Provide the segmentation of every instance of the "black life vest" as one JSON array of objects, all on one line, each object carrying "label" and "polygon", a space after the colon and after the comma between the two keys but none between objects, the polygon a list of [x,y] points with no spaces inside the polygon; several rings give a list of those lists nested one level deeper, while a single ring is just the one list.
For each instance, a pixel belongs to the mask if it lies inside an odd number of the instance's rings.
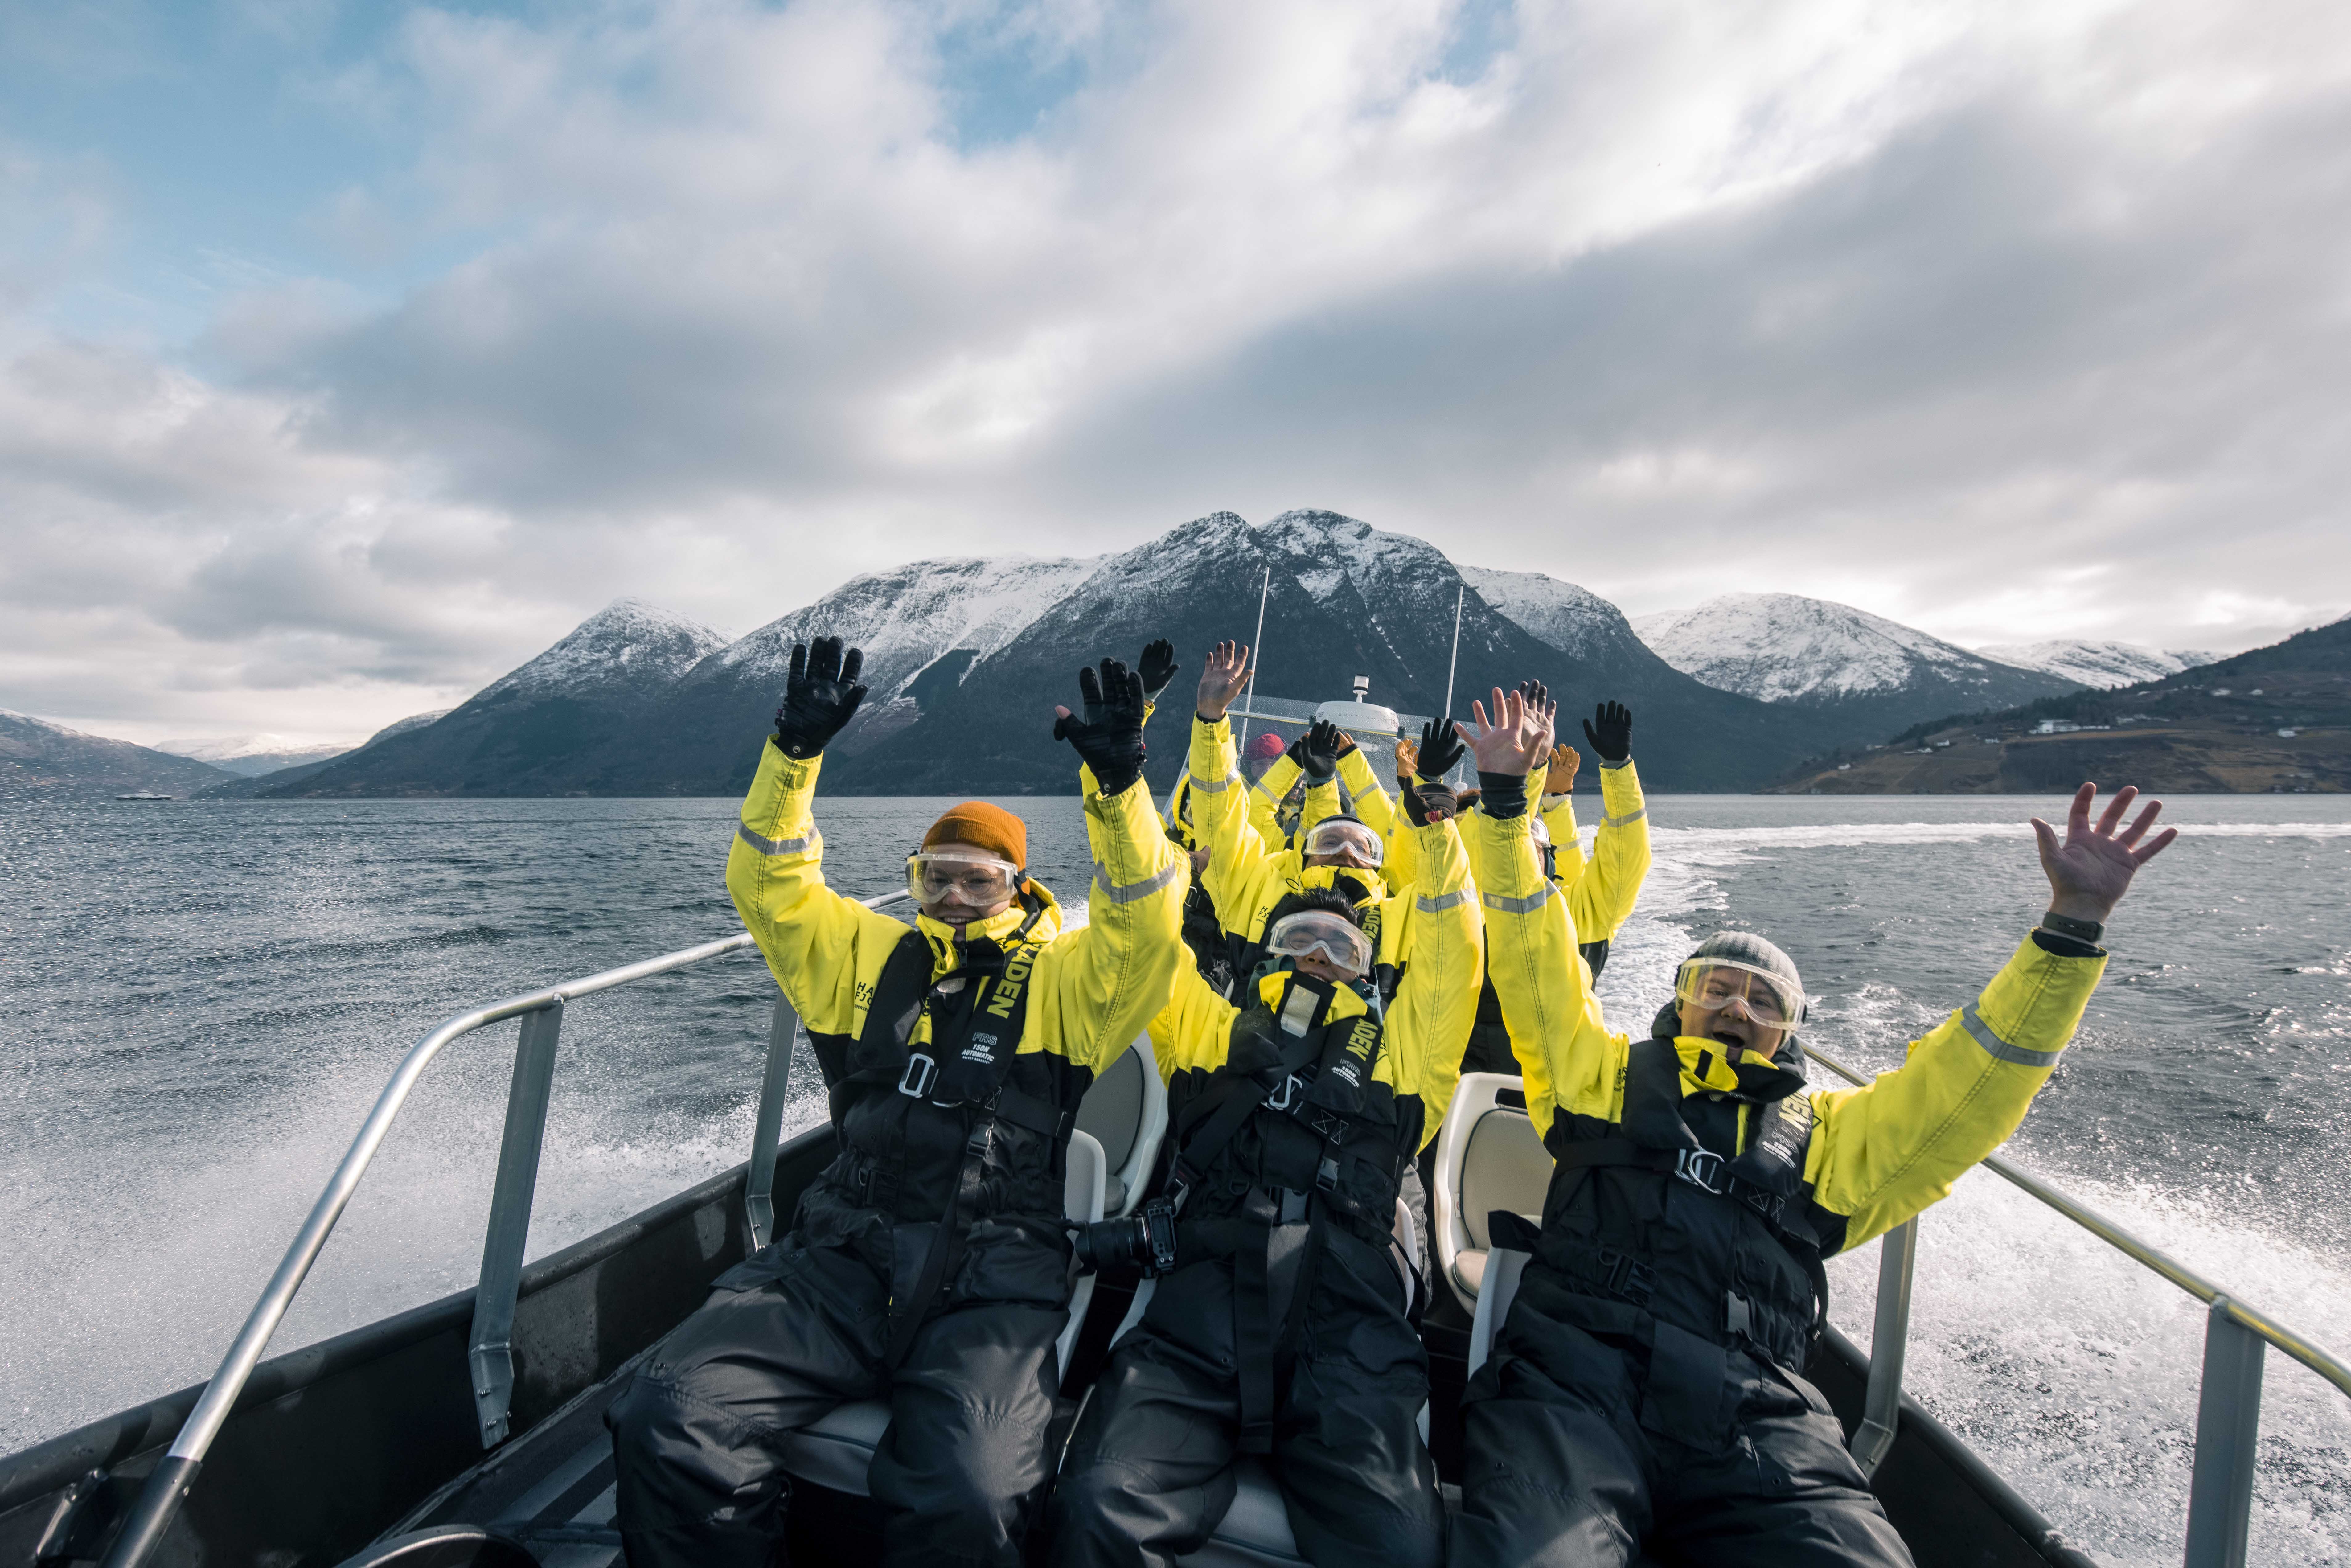
[{"label": "black life vest", "polygon": [[[972,1272],[1008,1284],[1019,1299],[1066,1299],[1069,1252],[1062,1218],[1066,1152],[1076,1110],[1094,1074],[1052,1052],[1018,1051],[1028,1016],[1030,971],[1042,943],[977,938],[962,946],[960,967],[933,982],[931,948],[920,931],[909,929],[885,961],[859,1034],[810,1033],[841,1145],[836,1159],[803,1193],[794,1228],[805,1241],[860,1245],[893,1281],[893,1314],[907,1333],[956,1281],[970,1250],[990,1246],[1031,1255],[998,1258]],[[912,1035],[926,1011],[930,1037],[917,1048]]]},{"label": "black life vest", "polygon": [[[1652,1342],[1653,1369],[1677,1360],[1700,1364],[1668,1369],[1677,1381],[1702,1386],[1712,1375],[1729,1375],[1723,1352],[1741,1347],[1792,1371],[1802,1370],[1826,1315],[1826,1282],[1821,1259],[1841,1249],[1846,1219],[1815,1204],[1802,1176],[1814,1123],[1801,1071],[1750,1061],[1741,1069],[1739,1091],[1684,1092],[1681,1059],[1672,1039],[1654,1038],[1630,1045],[1620,1123],[1561,1113],[1544,1140],[1556,1163],[1534,1251],[1539,1264],[1562,1276],[1571,1292],[1635,1308],[1635,1336]],[[1504,1224],[1497,1243],[1526,1245],[1520,1222]],[[1594,1323],[1622,1329],[1625,1314],[1603,1312]],[[1750,1125],[1744,1148],[1739,1137],[1742,1109]],[[1698,1077],[1717,1070],[1701,1058]]]},{"label": "black life vest", "polygon": [[1373,1075],[1384,1042],[1383,1026],[1372,1013],[1332,1019],[1333,987],[1291,972],[1274,1003],[1259,997],[1233,1020],[1226,1062],[1216,1070],[1179,1071],[1170,1086],[1172,1147],[1165,1187],[1177,1200],[1176,1250],[1179,1269],[1205,1260],[1228,1259],[1242,1452],[1270,1453],[1277,1390],[1294,1349],[1334,1227],[1383,1253],[1388,1249],[1404,1165],[1419,1147],[1425,1114],[1417,1095],[1400,1096]]}]

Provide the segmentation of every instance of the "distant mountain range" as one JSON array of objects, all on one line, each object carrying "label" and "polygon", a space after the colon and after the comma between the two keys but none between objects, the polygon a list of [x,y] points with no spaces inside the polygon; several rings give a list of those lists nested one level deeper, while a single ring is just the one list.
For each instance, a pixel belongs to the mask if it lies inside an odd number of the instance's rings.
[{"label": "distant mountain range", "polygon": [[141,791],[185,797],[233,777],[210,764],[121,741],[89,735],[30,716],[0,709],[0,799],[70,798]]},{"label": "distant mountain range", "polygon": [[2007,709],[1926,721],[1876,747],[1811,759],[1773,786],[1790,793],[2058,793],[2094,779],[2110,790],[2128,782],[2149,791],[2335,793],[2351,789],[2351,617],[2252,650],[2149,680],[2108,689],[2079,690]]},{"label": "distant mountain range", "polygon": [[2043,671],[2093,689],[2110,689],[2156,680],[2222,659],[2226,655],[2211,651],[2155,650],[2126,643],[2106,641],[2061,640],[2029,643],[1981,645],[1976,651],[1986,657],[2021,667]]},{"label": "distant mountain range", "polygon": [[358,747],[335,748],[324,758],[229,779],[200,792],[202,799],[251,799],[267,790],[287,789],[291,784],[319,772],[330,763],[363,751],[391,737],[434,724],[452,710],[440,709],[408,716],[377,731]]},{"label": "distant mountain range", "polygon": [[[933,559],[860,577],[732,643],[695,622],[635,600],[622,599],[455,709],[392,725],[357,749],[235,780],[207,773],[212,797],[734,794],[747,785],[779,695],[792,643],[831,633],[864,649],[869,698],[828,756],[828,789],[871,794],[1064,792],[1073,786],[1070,758],[1049,740],[1051,705],[1074,697],[1074,670],[1108,653],[1131,659],[1155,635],[1176,642],[1187,692],[1202,651],[1217,639],[1251,635],[1261,586],[1268,596],[1259,694],[1312,700],[1346,695],[1355,675],[1369,677],[1373,699],[1413,715],[1443,706],[1458,604],[1461,627],[1454,714],[1490,686],[1539,676],[1563,697],[1572,740],[1579,713],[1604,697],[1633,706],[1645,780],[1661,789],[1750,789],[1822,753],[1879,739],[1921,720],[2074,692],[2138,669],[2199,658],[2111,643],[2033,644],[2000,660],[1845,606],[1789,595],[1733,595],[1634,623],[1600,595],[1537,572],[1457,565],[1432,545],[1330,512],[1306,510],[1255,527],[1228,511],[1199,517],[1122,554],[1087,559]],[[1150,778],[1165,788],[1185,756],[1179,715],[1154,727]],[[249,768],[267,753],[258,738],[209,747],[221,766]]]},{"label": "distant mountain range", "polygon": [[266,734],[212,739],[180,739],[162,741],[152,749],[202,761],[240,777],[256,778],[301,765],[330,759],[352,749],[345,745],[307,746],[291,745],[282,737]]}]

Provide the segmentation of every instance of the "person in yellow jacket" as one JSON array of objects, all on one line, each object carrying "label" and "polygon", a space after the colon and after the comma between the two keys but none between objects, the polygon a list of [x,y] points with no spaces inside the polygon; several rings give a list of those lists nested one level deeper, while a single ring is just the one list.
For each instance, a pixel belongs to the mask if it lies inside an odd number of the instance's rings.
[{"label": "person in yellow jacket", "polygon": [[1027,875],[1026,826],[1000,807],[968,801],[940,817],[906,863],[918,914],[912,927],[828,887],[811,806],[824,747],[862,700],[859,653],[821,638],[793,653],[786,695],[729,849],[726,885],[773,976],[807,1026],[841,1140],[838,1157],[805,1191],[791,1231],[719,1279],[712,1300],[653,1350],[608,1417],[616,1439],[618,1523],[632,1568],[766,1568],[781,1536],[786,1485],[779,1438],[849,1399],[886,1398],[893,1418],[870,1466],[871,1494],[885,1509],[883,1563],[1015,1564],[1051,1465],[1046,1447],[1059,1383],[1053,1343],[1065,1325],[1073,1274],[1061,1204],[1066,1146],[1083,1091],[1165,1006],[1184,952],[1177,931],[1186,865],[1161,831],[1142,779],[1142,681],[1113,660],[1081,674],[1082,716],[1061,708],[1054,735],[1070,739],[1085,763],[1084,820],[1094,868],[1086,926],[1065,931],[1054,897]]},{"label": "person in yellow jacket", "polygon": [[1394,832],[1396,823],[1396,804],[1381,785],[1364,751],[1344,730],[1327,721],[1313,723],[1250,784],[1249,790],[1249,821],[1269,845],[1290,846],[1296,832],[1281,824],[1285,805],[1301,781],[1304,787],[1294,821],[1300,829],[1333,815],[1355,815],[1384,839]]},{"label": "person in yellow jacket", "polygon": [[[1335,888],[1358,905],[1379,905],[1391,895],[1379,870],[1386,855],[1386,838],[1361,818],[1330,810],[1301,826],[1297,849],[1282,849],[1253,823],[1226,712],[1247,681],[1249,650],[1227,642],[1211,652],[1197,687],[1187,782],[1196,842],[1209,852],[1204,878],[1231,950],[1237,984],[1245,980],[1259,961],[1269,916],[1281,902],[1311,888]],[[1323,724],[1317,751],[1336,757],[1336,727]],[[1335,803],[1335,797],[1309,789],[1309,808]]]},{"label": "person in yellow jacket", "polygon": [[1134,1258],[1162,1275],[1139,1325],[1118,1343],[1092,1394],[1054,1493],[1051,1559],[1056,1567],[1170,1563],[1203,1546],[1233,1501],[1238,1457],[1265,1455],[1304,1559],[1326,1568],[1368,1563],[1431,1568],[1444,1559],[1443,1513],[1433,1467],[1416,1424],[1428,1394],[1426,1356],[1412,1319],[1413,1269],[1399,1269],[1393,1230],[1402,1178],[1453,1094],[1479,972],[1479,908],[1447,796],[1407,800],[1425,877],[1414,893],[1384,907],[1374,938],[1353,903],[1331,888],[1308,888],[1286,904],[1266,936],[1267,966],[1237,1007],[1195,974],[1178,971],[1174,998],[1150,1026],[1155,1057],[1170,1089],[1170,1176],[1144,1218],[1171,1246],[1163,1256]]},{"label": "person in yellow jacket", "polygon": [[1540,1229],[1499,1215],[1496,1245],[1532,1253],[1488,1361],[1464,1393],[1465,1490],[1451,1544],[1455,1562],[1620,1566],[1641,1557],[1753,1564],[1907,1564],[1911,1558],[1844,1448],[1837,1421],[1801,1373],[1826,1312],[1822,1258],[1866,1242],[1948,1195],[1958,1177],[2012,1134],[2074,1032],[2104,968],[2103,924],[2142,865],[2175,836],[2148,836],[2160,802],[2119,826],[2136,790],[2125,788],[2093,827],[2090,784],[2075,796],[2064,840],[2035,820],[2052,908],[1982,994],[1910,1047],[1905,1065],[1863,1089],[1808,1090],[1799,1030],[1807,1008],[1796,966],[1776,946],[1749,933],[1717,933],[1679,967],[1674,998],[1645,1040],[1609,1031],[1583,979],[1566,905],[1542,876],[1525,818],[1524,778],[1548,741],[1541,724],[1497,693],[1498,723],[1479,715],[1485,909],[1491,970],[1522,1057],[1529,1112],[1556,1165]]}]

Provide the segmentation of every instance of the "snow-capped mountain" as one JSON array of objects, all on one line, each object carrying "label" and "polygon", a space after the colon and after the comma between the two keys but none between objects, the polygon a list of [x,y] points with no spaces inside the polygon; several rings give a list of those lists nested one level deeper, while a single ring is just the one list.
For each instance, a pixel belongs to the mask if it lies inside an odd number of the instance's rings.
[{"label": "snow-capped mountain", "polygon": [[2156,649],[2124,642],[2066,639],[2026,643],[1979,645],[1976,652],[1990,659],[2024,668],[2040,670],[2092,688],[2109,689],[2153,680],[2213,662],[2226,655],[2210,651]]},{"label": "snow-capped mountain", "polygon": [[[977,777],[1005,791],[1068,789],[1071,760],[1040,740],[1050,703],[1065,697],[1078,665],[1109,653],[1130,658],[1150,636],[1170,637],[1185,666],[1177,686],[1195,679],[1198,653],[1217,639],[1251,637],[1260,588],[1271,574],[1259,657],[1259,695],[1321,700],[1346,695],[1354,675],[1369,677],[1372,699],[1406,714],[1432,714],[1444,705],[1457,601],[1462,612],[1455,712],[1491,685],[1543,679],[1572,706],[1615,696],[1650,716],[1637,746],[1649,777],[1670,787],[1709,788],[1765,777],[1808,753],[1809,739],[1763,706],[1709,689],[1672,670],[1627,632],[1609,656],[1581,658],[1549,644],[1491,607],[1435,547],[1328,511],[1290,511],[1257,528],[1229,511],[1196,518],[1137,549],[1104,559],[1084,582],[996,653],[976,664],[951,702],[829,777],[850,788],[919,791],[969,788]],[[1153,727],[1149,778],[1163,788],[1181,764],[1184,742],[1162,719]],[[1162,708],[1180,714],[1180,698],[1172,694]]]},{"label": "snow-capped mountain", "polygon": [[1608,657],[1636,638],[1635,631],[1617,606],[1583,588],[1539,572],[1463,566],[1459,574],[1487,603],[1550,645],[1583,658]]},{"label": "snow-capped mountain", "polygon": [[592,615],[546,651],[493,683],[454,711],[402,721],[348,755],[282,779],[263,779],[263,795],[431,795],[674,792],[659,787],[666,764],[648,748],[648,736],[687,674],[726,645],[724,636],[702,624],[635,599],[622,598]]},{"label": "snow-capped mountain", "polygon": [[1782,593],[1735,593],[1719,596],[1690,610],[1644,615],[1630,622],[1635,632],[1671,664],[1706,684],[1774,703],[1886,696],[1926,685],[1991,696],[2018,669],[1880,616],[1836,602]]},{"label": "snow-capped mountain", "polygon": [[919,562],[861,577],[739,639],[698,674],[692,705],[726,705],[732,692],[771,708],[781,691],[792,646],[818,636],[838,636],[864,653],[862,674],[870,695],[835,749],[852,756],[912,723],[937,687],[956,685],[977,662],[995,653],[1070,593],[1099,566],[1098,559],[946,559]]},{"label": "snow-capped mountain", "polygon": [[595,613],[547,650],[476,694],[471,702],[477,703],[614,684],[659,688],[672,685],[702,659],[729,645],[726,637],[711,628],[633,598],[623,597]]},{"label": "snow-capped mountain", "polygon": [[338,745],[303,746],[281,736],[265,733],[239,737],[165,740],[153,749],[209,763],[236,776],[252,778],[341,755],[351,747]]},{"label": "snow-capped mountain", "polygon": [[141,790],[186,795],[222,781],[228,776],[211,764],[126,742],[88,734],[32,716],[0,708],[0,799],[37,797],[102,798],[110,793]]}]

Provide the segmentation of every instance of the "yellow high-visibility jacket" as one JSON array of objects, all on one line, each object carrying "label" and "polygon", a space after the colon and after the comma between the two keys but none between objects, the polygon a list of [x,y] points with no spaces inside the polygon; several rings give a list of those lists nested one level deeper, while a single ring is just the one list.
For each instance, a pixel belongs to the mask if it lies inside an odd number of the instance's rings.
[{"label": "yellow high-visibility jacket", "polygon": [[[1126,1048],[1166,1003],[1177,967],[1190,967],[1179,934],[1189,863],[1164,835],[1141,781],[1115,797],[1103,798],[1087,776],[1084,814],[1094,869],[1085,927],[1063,932],[1058,906],[1050,907],[1029,936],[1046,938],[1033,963],[1026,1023],[1016,1054],[1045,1053],[1082,1072],[1077,1089]],[[810,804],[821,760],[790,758],[770,742],[743,807],[726,872],[728,891],[778,982],[812,1033],[859,1037],[883,967],[906,934],[904,923],[834,892],[826,884]],[[953,929],[919,915],[914,925],[932,949],[934,979],[954,967]],[[1004,913],[967,928],[970,937],[1007,938],[1026,917],[1018,904]],[[931,1020],[926,1014],[915,1023],[913,1044],[927,1042]]]},{"label": "yellow high-visibility jacket", "polygon": [[[1396,1099],[1418,1098],[1424,1118],[1422,1143],[1433,1137],[1458,1082],[1481,980],[1482,958],[1479,911],[1461,838],[1451,821],[1405,830],[1417,839],[1431,880],[1414,893],[1383,900],[1365,915],[1366,930],[1376,934],[1375,965],[1394,965],[1402,970],[1395,995],[1386,1010],[1384,1045],[1371,1078],[1388,1084]],[[1222,998],[1187,965],[1176,976],[1173,997],[1149,1027],[1161,1075],[1172,1083],[1181,1072],[1210,1073],[1225,1063],[1238,1007]],[[1333,1019],[1360,1016],[1368,1009],[1353,993],[1342,990],[1332,1002]],[[1275,974],[1259,982],[1274,1001],[1286,977]]]},{"label": "yellow high-visibility jacket", "polygon": [[[1352,747],[1339,758],[1333,780],[1309,786],[1300,820],[1301,830],[1348,809],[1384,839],[1391,839],[1399,818],[1394,800],[1382,788],[1361,747]],[[1279,828],[1279,807],[1303,770],[1286,754],[1276,759],[1249,789],[1249,819],[1268,845],[1285,845],[1289,837]]]},{"label": "yellow high-visibility jacket", "polygon": [[[1385,899],[1389,891],[1379,871],[1306,867],[1298,850],[1274,848],[1280,839],[1268,840],[1250,820],[1228,720],[1207,725],[1195,715],[1188,764],[1188,789],[1196,842],[1210,851],[1204,879],[1224,931],[1246,945],[1261,942],[1267,915],[1283,897],[1310,886],[1330,886],[1341,874],[1359,883],[1374,903]],[[1310,804],[1332,786],[1309,792]]]},{"label": "yellow high-visibility jacket", "polygon": [[[1803,1172],[1814,1203],[1847,1220],[1842,1244],[1849,1249],[1906,1221],[1949,1193],[1957,1178],[2012,1134],[2074,1033],[2105,967],[2105,957],[2061,956],[2028,938],[1977,999],[1911,1045],[1906,1064],[1865,1088],[1810,1091],[1814,1121]],[[1530,1117],[1541,1134],[1560,1113],[1620,1122],[1630,1036],[1610,1032],[1576,959],[1576,933],[1566,901],[1542,877],[1525,817],[1500,819],[1475,812],[1490,972],[1523,1072]],[[1715,1041],[1678,1040],[1686,1094],[1738,1086]],[[1750,1142],[1751,1115],[1742,1113],[1741,1149]]]}]

